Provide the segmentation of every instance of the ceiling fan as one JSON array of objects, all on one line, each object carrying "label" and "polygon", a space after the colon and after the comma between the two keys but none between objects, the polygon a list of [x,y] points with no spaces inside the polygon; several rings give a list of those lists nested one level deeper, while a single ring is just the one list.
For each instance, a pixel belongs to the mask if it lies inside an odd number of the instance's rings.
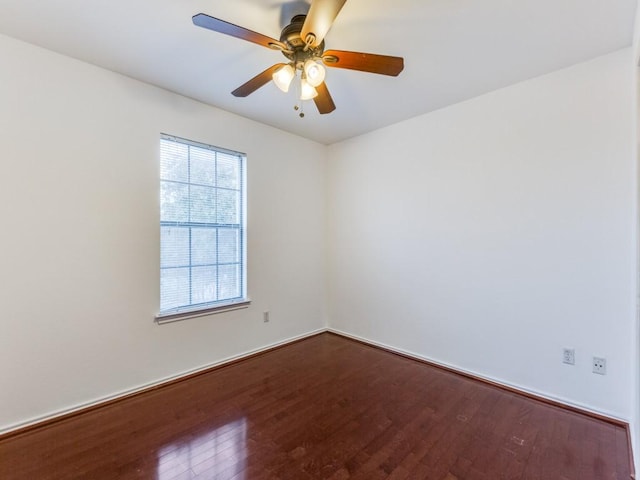
[{"label": "ceiling fan", "polygon": [[324,38],[344,4],[347,0],[313,0],[306,15],[300,14],[293,17],[288,25],[283,28],[279,40],[272,38],[203,13],[196,14],[192,19],[195,25],[238,38],[281,52],[287,59],[287,63],[278,63],[268,68],[230,93],[237,97],[246,97],[267,83],[271,80],[283,91],[287,92],[294,78],[300,75],[300,100],[313,99],[320,114],[326,114],[335,110],[335,104],[324,82],[325,72],[323,65],[333,68],[342,68],[392,76],[396,76],[404,69],[404,61],[402,57],[398,57],[340,50],[325,50]]}]

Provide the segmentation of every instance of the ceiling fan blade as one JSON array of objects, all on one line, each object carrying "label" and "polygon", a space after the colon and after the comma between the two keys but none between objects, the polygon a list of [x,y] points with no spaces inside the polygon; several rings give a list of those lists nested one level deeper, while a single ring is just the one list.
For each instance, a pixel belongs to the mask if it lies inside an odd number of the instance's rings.
[{"label": "ceiling fan blade", "polygon": [[324,82],[315,88],[318,94],[313,100],[320,114],[325,114],[330,113],[336,109],[336,107],[330,94],[327,88]]},{"label": "ceiling fan blade", "polygon": [[335,50],[329,50],[324,52],[322,59],[324,64],[329,67],[349,69],[392,76],[397,76],[404,69],[404,59],[401,57],[388,56],[366,53]]},{"label": "ceiling fan blade", "polygon": [[249,95],[267,83],[272,79],[273,74],[277,69],[287,64],[282,63],[278,63],[268,68],[239,87],[232,92],[232,95],[239,97],[245,97]]},{"label": "ceiling fan blade", "polygon": [[309,45],[314,48],[321,44],[325,36],[331,27],[335,19],[346,1],[347,0],[313,0],[301,31],[300,38]]},{"label": "ceiling fan blade", "polygon": [[287,50],[286,45],[275,39],[225,21],[217,18],[212,17],[203,13],[199,13],[192,17],[194,25],[238,38],[261,45],[268,48],[279,50]]}]

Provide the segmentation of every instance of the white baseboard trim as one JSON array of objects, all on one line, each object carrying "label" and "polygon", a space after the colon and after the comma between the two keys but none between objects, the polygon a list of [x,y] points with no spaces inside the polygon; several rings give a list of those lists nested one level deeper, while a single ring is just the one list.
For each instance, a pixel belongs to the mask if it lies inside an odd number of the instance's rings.
[{"label": "white baseboard trim", "polygon": [[119,398],[131,396],[149,389],[156,388],[184,377],[196,374],[213,368],[220,367],[225,365],[259,353],[326,332],[328,330],[324,327],[303,334],[272,343],[262,347],[243,352],[239,354],[228,357],[215,362],[191,369],[128,389],[117,392],[113,394],[77,404],[73,406],[55,411],[17,423],[4,426],[0,429],[0,437],[17,430],[21,430],[38,424],[44,422],[52,421],[59,417],[62,417],[79,412],[85,409],[97,407],[101,404],[118,400]]},{"label": "white baseboard trim", "polygon": [[550,394],[492,377],[487,376],[472,370],[465,369],[455,365],[432,359],[432,358],[407,350],[376,341],[354,334],[343,331],[329,326],[326,331],[332,333],[393,352],[438,366],[456,372],[483,380],[493,384],[499,385],[511,390],[515,390],[525,394],[576,409],[599,416],[608,418],[615,422],[631,425],[630,419],[622,418],[610,412],[597,409],[593,407]]}]

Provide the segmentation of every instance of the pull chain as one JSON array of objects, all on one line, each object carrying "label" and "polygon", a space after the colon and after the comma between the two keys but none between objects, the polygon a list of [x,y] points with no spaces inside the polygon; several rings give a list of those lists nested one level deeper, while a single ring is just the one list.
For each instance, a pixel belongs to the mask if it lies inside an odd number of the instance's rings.
[{"label": "pull chain", "polygon": [[[296,97],[299,104],[294,105],[294,110],[297,111],[300,118],[304,118],[305,115],[303,109],[303,102],[304,101],[300,100],[301,94],[301,82],[296,82]],[[295,79],[297,80],[297,73]]]}]

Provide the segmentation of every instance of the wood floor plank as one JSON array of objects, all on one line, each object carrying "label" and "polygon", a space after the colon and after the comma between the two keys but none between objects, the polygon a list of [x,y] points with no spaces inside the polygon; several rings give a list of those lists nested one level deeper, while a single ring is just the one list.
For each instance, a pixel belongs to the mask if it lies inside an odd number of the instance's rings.
[{"label": "wood floor plank", "polygon": [[627,434],[623,427],[554,406],[331,334],[322,334],[201,375],[0,441],[0,477],[4,480],[90,479],[221,480],[377,480],[532,480],[629,480],[630,468]]}]

